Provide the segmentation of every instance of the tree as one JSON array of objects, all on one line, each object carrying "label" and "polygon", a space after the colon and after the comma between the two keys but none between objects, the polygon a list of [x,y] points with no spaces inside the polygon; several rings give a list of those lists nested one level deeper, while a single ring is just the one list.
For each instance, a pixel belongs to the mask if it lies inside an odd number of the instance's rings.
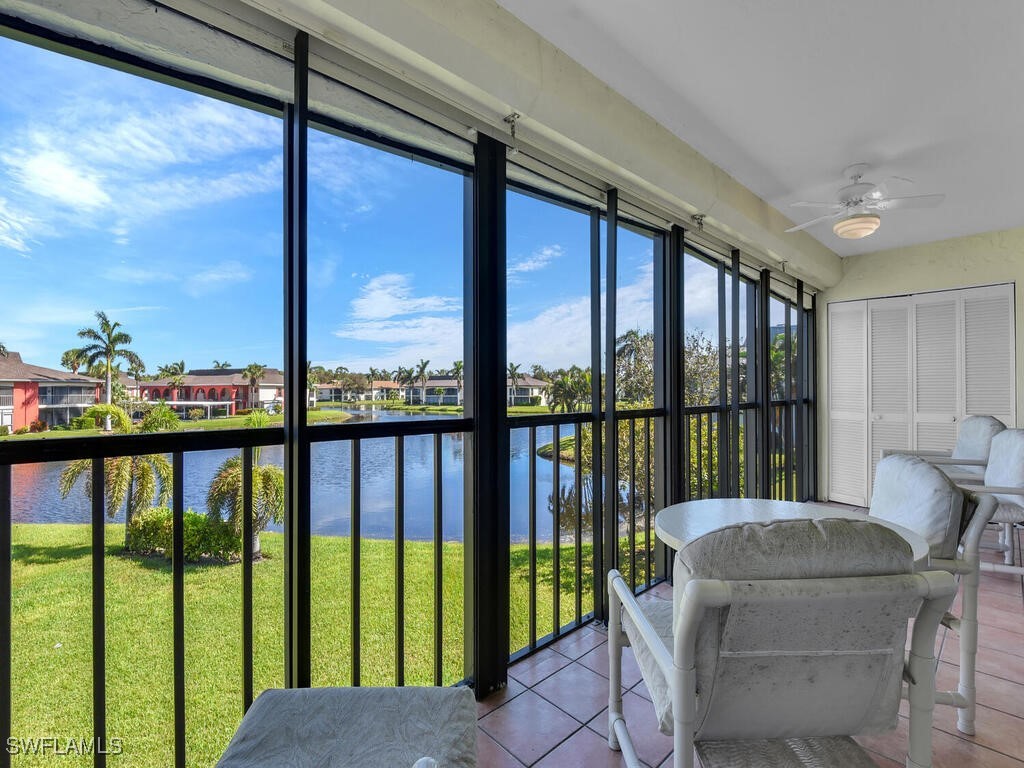
[{"label": "tree", "polygon": [[520,372],[520,364],[514,363],[509,363],[507,367],[507,371],[510,389],[509,405],[515,405],[515,395],[518,384],[522,379],[522,375]]},{"label": "tree", "polygon": [[[80,349],[86,356],[86,361],[90,366],[103,360],[105,372],[105,402],[108,406],[112,404],[112,391],[111,378],[112,366],[115,359],[121,359],[131,366],[143,365],[138,355],[127,347],[132,341],[132,336],[120,329],[120,323],[110,321],[105,312],[97,310],[96,315],[98,328],[83,328],[78,331],[78,336],[90,342]],[[104,431],[111,432],[111,416],[107,415],[104,421]]]},{"label": "tree", "polygon": [[458,394],[457,401],[460,406],[463,402],[463,389],[464,365],[462,360],[455,360],[453,364],[450,374],[456,382]]},{"label": "tree", "polygon": [[88,357],[82,349],[78,348],[72,348],[63,353],[61,359],[61,366],[69,370],[74,374],[78,373],[79,369],[88,364]]},{"label": "tree", "polygon": [[162,377],[171,378],[175,376],[183,376],[186,372],[186,368],[184,360],[173,362],[158,367],[158,375]]},{"label": "tree", "polygon": [[[165,506],[170,499],[172,484],[172,465],[165,455],[155,455],[112,457],[104,460],[104,495],[107,516],[113,519],[121,508],[125,508],[126,526],[125,546],[130,549],[131,543],[128,537],[129,526],[134,517],[150,506]],[[92,459],[79,459],[68,464],[61,474],[59,488],[62,498],[66,498],[82,476],[86,476],[84,490],[87,497],[92,499]],[[83,415],[94,418],[103,418],[108,424],[112,422],[119,433],[126,434],[133,432],[131,419],[124,410],[114,405],[95,405],[86,410]],[[138,431],[159,431],[171,423],[167,416],[159,413],[147,425],[145,418]]]},{"label": "tree", "polygon": [[415,381],[419,383],[421,391],[420,397],[421,399],[421,403],[425,404],[426,400],[426,383],[429,376],[428,368],[430,360],[420,359],[415,371]]},{"label": "tree", "polygon": [[717,402],[719,393],[719,360],[717,347],[699,330],[685,333],[683,355],[685,368],[684,397],[684,406],[710,405]]},{"label": "tree", "polygon": [[437,404],[442,406],[445,392],[445,388],[441,387],[434,388],[434,393],[437,398]]},{"label": "tree", "polygon": [[642,332],[638,329],[631,329],[616,339],[616,399],[635,404],[653,397],[654,383],[654,337],[652,331]]},{"label": "tree", "polygon": [[215,359],[213,362],[213,368],[218,370],[231,368],[230,362],[224,361],[219,361]]},{"label": "tree", "polygon": [[168,377],[168,383],[176,392],[179,397],[182,395],[182,391],[184,387],[184,378],[182,374],[173,374]]},{"label": "tree", "polygon": [[258,388],[260,381],[264,378],[266,371],[266,366],[258,363],[250,363],[242,372],[243,377],[249,381],[249,408],[254,407],[259,401],[259,395]]},{"label": "tree", "polygon": [[[271,520],[279,523],[283,519],[285,502],[284,474],[280,466],[259,464],[260,452],[258,446],[254,451],[252,473],[253,540],[252,545],[254,560],[261,556],[259,534]],[[243,500],[243,470],[241,456],[232,456],[220,466],[209,488],[207,496],[207,514],[210,519],[221,520],[226,512],[228,522],[237,535],[241,535],[244,515]],[[269,417],[264,411],[255,411],[246,418],[246,427],[257,428],[269,425]]]},{"label": "tree", "polygon": [[1,342],[0,343],[0,356],[7,358],[8,354],[9,354],[7,349],[5,345]]}]

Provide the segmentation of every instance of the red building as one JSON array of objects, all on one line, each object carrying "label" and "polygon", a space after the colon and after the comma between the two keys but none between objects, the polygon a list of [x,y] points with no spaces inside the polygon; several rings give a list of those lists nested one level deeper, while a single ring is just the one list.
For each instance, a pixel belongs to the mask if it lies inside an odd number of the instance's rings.
[{"label": "red building", "polygon": [[209,416],[220,415],[233,415],[239,408],[264,407],[274,402],[283,402],[284,375],[279,369],[267,368],[255,392],[251,392],[250,381],[243,375],[241,367],[224,369],[195,369],[182,376],[179,387],[168,378],[138,382],[138,398],[151,403],[163,401],[180,411],[201,407]]},{"label": "red building", "polygon": [[0,426],[6,426],[12,431],[28,426],[35,421],[42,421],[51,426],[66,424],[73,418],[80,415],[89,407],[99,402],[102,390],[102,381],[83,375],[24,363],[19,353],[11,352],[5,357],[0,357]]}]

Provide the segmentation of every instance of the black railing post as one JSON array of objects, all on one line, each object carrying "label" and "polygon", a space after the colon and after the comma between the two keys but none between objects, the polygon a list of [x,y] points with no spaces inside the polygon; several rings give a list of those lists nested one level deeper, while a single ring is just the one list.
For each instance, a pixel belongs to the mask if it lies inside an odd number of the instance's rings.
[{"label": "black railing post", "polygon": [[475,169],[471,184],[471,209],[467,222],[471,236],[471,248],[466,248],[464,321],[466,361],[465,415],[473,420],[473,430],[466,435],[465,550],[465,619],[466,667],[473,679],[478,700],[507,685],[507,666],[510,653],[509,622],[510,519],[509,504],[509,434],[506,401],[506,203],[505,145],[481,133],[475,147]]},{"label": "black railing post", "polygon": [[93,457],[91,470],[92,496],[91,502],[92,594],[92,638],[94,767],[103,768],[106,764],[106,696],[105,647],[105,573],[104,569],[105,537],[104,459]]},{"label": "black railing post", "polygon": [[11,753],[5,748],[11,735],[12,719],[12,693],[11,681],[12,651],[11,647],[12,602],[12,469],[10,464],[0,464],[0,741],[0,768],[11,768]]},{"label": "black railing post", "polygon": [[602,368],[601,259],[600,236],[601,215],[599,209],[593,208],[590,214],[590,292],[591,314],[591,407],[591,524],[594,613],[595,619],[605,614],[606,594],[604,542],[602,428],[602,400],[601,377]]},{"label": "black railing post", "polygon": [[244,447],[242,453],[242,633],[243,641],[242,652],[243,674],[243,713],[247,711],[253,700],[253,608],[252,585],[253,535],[253,447]]},{"label": "black railing post", "polygon": [[[616,334],[618,194],[614,188],[607,191],[605,309],[605,363],[604,428],[605,439],[604,462],[604,538],[603,549],[604,559],[601,570],[601,590],[605,591],[607,573],[618,565],[618,435],[616,415]],[[595,617],[607,622],[607,606],[602,603],[602,612],[598,614],[595,605]]]},{"label": "black railing post", "polygon": [[172,604],[173,626],[174,709],[175,763],[176,768],[186,768],[185,690],[185,628],[184,605],[184,544],[183,517],[184,511],[183,452],[177,451],[172,454]]},{"label": "black railing post", "polygon": [[286,498],[284,529],[285,533],[285,683],[287,687],[308,687],[310,683],[310,491],[309,484],[310,446],[306,424],[307,306],[307,202],[308,34],[299,31],[294,43],[294,101],[285,109],[285,254],[284,339],[285,361],[284,414],[284,463]]},{"label": "black railing post", "polygon": [[731,454],[729,446],[730,431],[728,424],[728,401],[729,397],[728,374],[727,318],[726,309],[726,271],[724,262],[718,261],[716,265],[718,296],[718,400],[716,413],[717,419],[716,452],[715,463],[717,464],[716,491],[713,495],[719,497],[728,497],[732,495],[730,489],[729,458]]},{"label": "black railing post", "polygon": [[729,421],[730,433],[729,471],[730,475],[730,496],[740,497],[742,491],[740,484],[740,464],[741,458],[740,435],[740,373],[739,340],[740,330],[739,325],[740,279],[740,250],[734,249],[731,253],[731,331],[732,335],[730,347],[730,417]]}]

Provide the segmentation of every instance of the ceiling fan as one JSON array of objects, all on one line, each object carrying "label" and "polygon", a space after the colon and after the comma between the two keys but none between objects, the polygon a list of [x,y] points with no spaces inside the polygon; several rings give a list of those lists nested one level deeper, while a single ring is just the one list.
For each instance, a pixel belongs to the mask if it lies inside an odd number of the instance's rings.
[{"label": "ceiling fan", "polygon": [[839,189],[837,202],[814,202],[802,201],[791,203],[793,207],[829,209],[828,213],[786,230],[786,233],[800,231],[827,220],[837,220],[833,226],[834,233],[841,238],[852,239],[867,237],[878,229],[881,222],[881,213],[901,209],[935,207],[945,199],[945,194],[937,194],[906,196],[890,196],[885,183],[892,180],[911,183],[911,180],[900,177],[891,177],[877,184],[861,180],[871,167],[865,163],[849,165],[842,173],[851,182]]}]

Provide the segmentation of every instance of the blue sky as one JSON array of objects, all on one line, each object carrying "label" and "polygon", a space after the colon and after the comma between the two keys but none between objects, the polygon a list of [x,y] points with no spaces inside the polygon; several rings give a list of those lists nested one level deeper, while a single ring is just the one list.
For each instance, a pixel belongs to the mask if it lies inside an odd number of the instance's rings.
[{"label": "blue sky", "polygon": [[[282,362],[281,125],[279,118],[0,38],[0,69],[6,76],[0,94],[0,340],[32,362],[57,368],[62,351],[77,344],[76,329],[92,323],[94,310],[103,309],[135,337],[133,346],[153,372],[160,364],[184,358],[188,367],[207,367],[216,358],[242,367],[252,361],[277,366]],[[309,353],[314,363],[360,370],[414,365],[422,357],[439,369],[462,357],[463,176],[313,130],[309,141]],[[589,225],[587,216],[510,191],[508,198],[508,357],[526,370],[535,362],[550,368],[590,362]],[[652,241],[620,229],[619,254],[618,331],[652,326]],[[699,278],[687,285],[687,323],[713,327],[715,286]]]}]

